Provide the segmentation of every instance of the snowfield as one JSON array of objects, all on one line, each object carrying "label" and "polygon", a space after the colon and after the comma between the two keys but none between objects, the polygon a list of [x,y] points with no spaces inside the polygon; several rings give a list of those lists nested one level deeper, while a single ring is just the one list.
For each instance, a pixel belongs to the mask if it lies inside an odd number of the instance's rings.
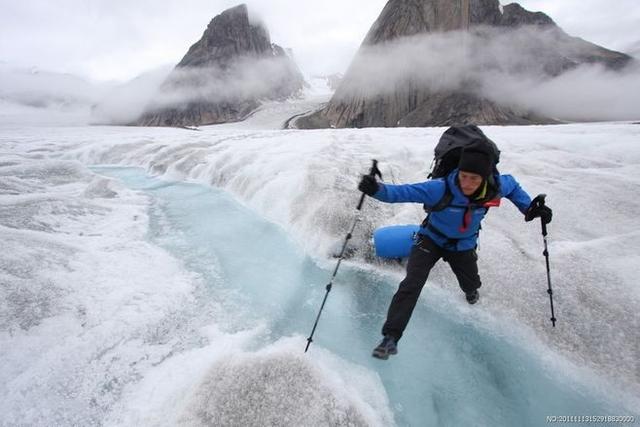
[{"label": "snowfield", "polygon": [[[332,257],[354,219],[359,176],[377,159],[386,182],[404,183],[424,181],[441,128],[320,130],[277,130],[292,109],[284,104],[262,111],[243,125],[208,126],[197,131],[152,128],[4,125],[0,126],[0,231],[3,243],[0,270],[0,425],[248,425],[255,424],[360,425],[404,424],[397,414],[403,411],[376,372],[363,363],[343,357],[324,347],[332,338],[329,330],[318,330],[311,352],[304,355],[304,333],[277,338],[262,346],[255,342],[269,333],[259,321],[244,324],[203,276],[159,243],[172,226],[150,195],[100,173],[98,166],[133,166],[165,181],[187,182],[222,190],[249,211],[278,227],[301,253],[329,273],[335,261]],[[489,213],[480,236],[481,304],[465,307],[453,275],[443,262],[434,269],[418,304],[524,347],[551,371],[567,376],[562,380],[593,391],[594,399],[613,402],[630,416],[640,409],[640,234],[637,217],[640,207],[640,127],[626,122],[526,127],[482,127],[502,151],[500,172],[513,174],[532,196],[544,192],[555,214],[548,230],[557,327],[551,327],[540,222],[527,223],[508,199]],[[371,277],[391,277],[384,291],[392,294],[402,275],[402,266],[374,258],[370,241],[372,231],[382,225],[419,223],[424,218],[420,205],[389,205],[367,199],[346,266]],[[302,302],[317,310],[325,287],[319,282],[313,299]],[[335,287],[327,305],[335,304],[344,288]],[[399,358],[391,361],[395,370],[412,369]],[[371,347],[378,341],[378,329],[370,329]],[[265,268],[270,259],[261,259],[254,268]],[[270,386],[255,391],[262,378]],[[311,329],[313,318],[298,329]]]}]

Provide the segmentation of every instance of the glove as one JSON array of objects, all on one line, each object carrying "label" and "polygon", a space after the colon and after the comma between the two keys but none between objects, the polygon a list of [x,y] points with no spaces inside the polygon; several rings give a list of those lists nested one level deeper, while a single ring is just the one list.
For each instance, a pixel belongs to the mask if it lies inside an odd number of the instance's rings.
[{"label": "glove", "polygon": [[534,204],[534,200],[527,210],[525,214],[525,221],[529,222],[538,217],[540,217],[543,223],[546,224],[550,223],[552,219],[552,209],[545,205]]},{"label": "glove", "polygon": [[368,175],[363,175],[361,180],[357,188],[364,193],[369,196],[373,196],[378,191],[380,186],[375,177]]}]

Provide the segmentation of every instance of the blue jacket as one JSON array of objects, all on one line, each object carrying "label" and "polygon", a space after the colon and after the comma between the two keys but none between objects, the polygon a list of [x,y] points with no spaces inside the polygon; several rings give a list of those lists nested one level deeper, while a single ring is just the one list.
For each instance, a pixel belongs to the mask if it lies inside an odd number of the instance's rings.
[{"label": "blue jacket", "polygon": [[[453,197],[451,203],[441,211],[432,212],[429,217],[429,225],[424,222],[419,231],[430,238],[439,246],[448,250],[461,251],[474,249],[477,245],[477,240],[481,222],[489,209],[481,205],[474,205],[462,192],[457,182],[457,168],[444,178],[430,180],[422,183],[399,185],[380,184],[380,188],[373,197],[383,202],[394,203],[413,202],[433,206],[441,200],[445,193],[445,178]],[[495,175],[494,179],[499,186],[499,192],[495,200],[505,197],[515,204],[521,212],[525,213],[531,202],[531,198],[511,175]]]}]

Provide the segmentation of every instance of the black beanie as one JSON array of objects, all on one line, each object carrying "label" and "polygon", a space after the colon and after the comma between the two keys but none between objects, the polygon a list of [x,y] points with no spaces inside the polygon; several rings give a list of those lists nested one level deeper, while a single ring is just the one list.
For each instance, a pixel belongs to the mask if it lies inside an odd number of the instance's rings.
[{"label": "black beanie", "polygon": [[460,159],[458,166],[459,170],[477,174],[484,178],[488,178],[492,174],[493,166],[490,158],[488,154],[480,151],[471,151],[463,150]]}]

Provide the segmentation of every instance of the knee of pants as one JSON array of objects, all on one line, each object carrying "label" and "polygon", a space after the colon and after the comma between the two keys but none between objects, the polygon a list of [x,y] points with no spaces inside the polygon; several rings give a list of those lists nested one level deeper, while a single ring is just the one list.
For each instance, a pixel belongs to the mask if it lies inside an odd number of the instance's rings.
[{"label": "knee of pants", "polygon": [[401,281],[398,289],[398,293],[409,294],[417,292],[419,293],[425,284],[427,279],[426,275],[422,276],[408,276],[402,281]]}]

